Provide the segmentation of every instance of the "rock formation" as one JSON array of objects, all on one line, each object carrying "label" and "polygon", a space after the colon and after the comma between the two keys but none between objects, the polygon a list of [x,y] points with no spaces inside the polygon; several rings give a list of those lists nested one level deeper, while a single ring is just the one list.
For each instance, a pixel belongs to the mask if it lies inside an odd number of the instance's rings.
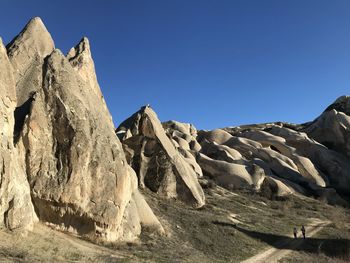
[{"label": "rock formation", "polygon": [[36,18],[31,19],[19,35],[14,38],[7,46],[7,53],[13,67],[16,86],[17,106],[23,105],[28,98],[30,93],[39,90],[42,84],[42,75],[43,62],[46,56],[48,56],[55,48],[54,43],[49,33],[40,18],[36,17]]},{"label": "rock formation", "polygon": [[122,123],[116,130],[98,84],[88,39],[84,38],[64,56],[56,47],[40,18],[33,18],[18,36],[5,47],[0,40],[0,228],[17,229],[29,229],[39,220],[59,229],[72,232],[88,238],[108,241],[133,240],[139,236],[143,227],[162,233],[163,228],[138,188],[147,188],[163,197],[178,199],[197,208],[205,205],[205,197],[199,181],[204,177],[208,177],[217,184],[228,189],[246,189],[268,194],[271,198],[293,194],[312,196],[323,199],[332,204],[344,204],[339,194],[347,194],[350,188],[350,97],[340,97],[312,122],[299,125],[280,122],[232,127],[207,131],[198,131],[193,125],[172,121],[161,123],[156,114],[148,105],[144,107]]},{"label": "rock formation", "polygon": [[[141,226],[153,227],[157,230],[162,231],[161,225],[138,190],[134,172],[128,165],[121,145],[114,132],[114,126],[98,85],[91,56],[88,40],[85,38],[65,56],[58,49],[54,49],[52,38],[39,18],[33,18],[24,29],[7,47],[8,59],[2,46],[1,53],[1,72],[2,110],[5,116],[3,145],[5,151],[1,153],[3,160],[12,159],[12,168],[4,166],[2,191],[8,195],[1,195],[3,201],[0,207],[5,219],[4,224],[10,228],[16,227],[20,221],[23,226],[28,225],[35,220],[36,216],[42,221],[61,229],[94,239],[100,239],[108,241],[125,240],[132,240],[140,234]],[[13,176],[18,177],[16,184],[11,181]],[[19,159],[18,165],[15,158]]]},{"label": "rock formation", "polygon": [[[199,184],[195,168],[175,147],[173,143],[164,130],[162,125],[154,111],[150,107],[146,106],[126,120],[118,127],[117,132],[122,141],[128,162],[135,170],[138,175],[140,188],[147,187],[163,196],[170,198],[178,198],[197,207],[203,206],[205,201],[203,190]],[[187,141],[183,140],[183,145],[186,145]],[[189,150],[188,144],[186,149]]]},{"label": "rock formation", "polygon": [[305,132],[312,138],[324,145],[330,149],[334,150],[343,154],[348,157],[350,157],[350,96],[343,96],[339,98],[324,111],[316,120],[309,124],[305,125],[306,127],[302,130]]},{"label": "rock formation", "polygon": [[[343,200],[339,197],[338,193],[345,194],[350,187],[350,165],[347,147],[350,120],[349,113],[349,97],[344,96],[340,98],[327,109],[322,115],[313,122],[301,125],[286,123],[273,123],[250,125],[205,131],[197,131],[193,125],[171,121],[163,123],[164,132],[155,114],[150,108],[146,107],[121,124],[117,131],[118,135],[122,140],[128,161],[137,171],[140,185],[148,187],[167,196],[177,196],[174,186],[172,192],[169,186],[174,184],[174,180],[169,181],[163,178],[169,178],[169,170],[174,179],[173,168],[166,170],[164,164],[171,166],[172,161],[168,154],[165,162],[161,163],[156,161],[159,155],[163,156],[164,142],[176,150],[196,173],[198,177],[204,175],[209,177],[218,184],[228,189],[239,189],[244,188],[264,192],[268,191],[277,196],[296,194],[308,195],[324,199],[331,203],[344,204]],[[161,132],[163,141],[157,137],[155,130]]]}]

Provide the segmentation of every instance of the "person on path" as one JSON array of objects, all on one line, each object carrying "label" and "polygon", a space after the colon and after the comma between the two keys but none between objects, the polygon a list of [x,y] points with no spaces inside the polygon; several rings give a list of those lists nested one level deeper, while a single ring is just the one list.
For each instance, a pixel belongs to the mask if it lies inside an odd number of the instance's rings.
[{"label": "person on path", "polygon": [[304,225],[302,225],[301,230],[304,240],[305,239],[305,235],[306,231]]},{"label": "person on path", "polygon": [[295,226],[293,230],[294,238],[297,238],[297,229]]}]

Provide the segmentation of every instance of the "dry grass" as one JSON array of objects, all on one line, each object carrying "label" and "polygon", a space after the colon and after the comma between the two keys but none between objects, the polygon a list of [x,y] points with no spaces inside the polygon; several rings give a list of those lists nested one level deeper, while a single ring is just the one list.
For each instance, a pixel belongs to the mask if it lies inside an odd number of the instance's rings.
[{"label": "dry grass", "polygon": [[[209,182],[205,188],[207,203],[202,209],[193,209],[175,200],[166,200],[149,191],[144,192],[145,197],[167,231],[168,236],[162,236],[143,234],[139,242],[134,244],[121,244],[107,247],[100,247],[84,241],[80,242],[75,238],[50,230],[30,233],[27,237],[19,238],[10,233],[0,232],[0,262],[39,262],[138,262],[238,262],[264,250],[279,236],[290,236],[293,227],[308,223],[309,218],[316,218],[333,221],[333,225],[321,232],[314,242],[309,244],[308,253],[301,251],[297,251],[292,254],[293,258],[286,262],[311,262],[316,257],[322,262],[333,260],[347,260],[347,254],[343,250],[335,251],[342,256],[334,256],[329,252],[333,246],[340,248],[346,245],[345,240],[350,240],[350,229],[346,228],[349,220],[348,210],[342,208],[329,206],[319,201],[309,198],[300,198],[292,197],[281,200],[270,200],[254,192],[246,191],[240,191],[232,192],[217,186]],[[324,243],[320,253],[318,253],[319,240],[329,240]],[[248,233],[242,232],[233,226],[237,225]],[[119,254],[119,258],[111,257],[112,252]],[[263,234],[264,239],[257,238]]]}]

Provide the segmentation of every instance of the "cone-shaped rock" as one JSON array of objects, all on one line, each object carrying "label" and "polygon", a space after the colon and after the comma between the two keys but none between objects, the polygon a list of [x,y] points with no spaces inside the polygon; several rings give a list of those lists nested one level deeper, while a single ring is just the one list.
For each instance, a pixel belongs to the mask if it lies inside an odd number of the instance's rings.
[{"label": "cone-shaped rock", "polygon": [[177,197],[182,200],[198,207],[204,205],[204,194],[202,189],[198,182],[196,173],[183,157],[176,149],[171,141],[167,136],[156,114],[149,106],[144,107],[122,123],[117,130],[117,134],[124,135],[123,145],[129,162],[138,174],[140,187],[146,186],[152,190],[162,195],[169,197]]},{"label": "cone-shaped rock", "polygon": [[122,234],[121,223],[125,208],[131,198],[132,191],[131,178],[120,143],[113,133],[113,124],[110,119],[100,107],[100,98],[90,92],[85,83],[72,67],[60,51],[56,50],[46,59],[44,66],[44,79],[42,89],[38,91],[37,98],[33,103],[30,115],[26,122],[21,138],[24,145],[27,150],[26,160],[28,176],[32,191],[33,200],[40,220],[55,224],[66,230],[74,231],[80,234],[89,236],[98,235],[107,240],[117,240]]},{"label": "cone-shaped rock", "polygon": [[7,53],[13,67],[16,84],[17,104],[19,106],[23,104],[30,96],[31,92],[36,91],[41,87],[42,81],[42,66],[44,58],[50,54],[54,49],[54,43],[49,32],[47,30],[40,18],[36,17],[36,18],[31,19],[21,32],[12,42],[7,45]]},{"label": "cone-shaped rock", "polygon": [[[5,135],[2,139],[9,150],[13,148],[18,157],[18,164],[11,168],[14,173],[1,178],[8,181],[1,185],[2,192],[0,210],[4,215],[5,220],[2,224],[11,224],[10,228],[16,227],[19,220],[24,223],[35,221],[35,213],[30,219],[30,207],[34,211],[39,219],[60,229],[70,231],[94,239],[98,238],[109,241],[135,239],[141,233],[141,225],[152,227],[158,231],[163,231],[162,227],[150,208],[137,189],[137,178],[135,173],[127,163],[121,144],[115,135],[113,122],[101,94],[96,78],[88,40],[84,38],[67,59],[59,50],[55,50],[51,37],[40,19],[36,18],[31,20],[21,33],[7,46],[10,62],[3,47],[1,60],[5,69],[0,72],[3,86],[12,94],[7,96],[4,90],[4,116],[9,116],[4,124]],[[0,153],[7,158],[16,158]],[[23,220],[19,212],[26,218]],[[130,217],[134,220],[124,220]],[[13,78],[11,71],[15,72]],[[18,100],[16,109],[16,96]]]}]

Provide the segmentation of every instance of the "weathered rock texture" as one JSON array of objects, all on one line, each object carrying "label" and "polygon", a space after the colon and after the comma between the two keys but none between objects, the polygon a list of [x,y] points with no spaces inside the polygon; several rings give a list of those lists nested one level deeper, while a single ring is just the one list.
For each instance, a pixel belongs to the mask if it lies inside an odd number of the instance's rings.
[{"label": "weathered rock texture", "polygon": [[304,131],[312,138],[326,146],[330,149],[332,149],[341,153],[350,158],[350,96],[343,96],[339,98],[331,105],[314,121],[310,124],[306,125]]},{"label": "weathered rock texture", "polygon": [[349,97],[343,96],[330,106],[321,116],[311,123],[300,125],[279,122],[226,128],[209,131],[197,131],[193,125],[170,121],[163,123],[164,132],[154,113],[149,107],[145,107],[120,125],[117,134],[122,140],[128,162],[137,170],[140,186],[145,185],[154,191],[170,196],[176,196],[180,193],[175,186],[175,179],[182,174],[179,169],[174,176],[174,165],[170,154],[164,154],[167,148],[175,149],[181,156],[181,160],[188,164],[200,179],[203,174],[209,177],[216,183],[228,189],[238,189],[245,188],[268,193],[271,197],[298,194],[313,196],[326,200],[331,203],[344,204],[338,193],[346,194],[350,188],[349,132],[350,128],[350,101]]},{"label": "weathered rock texture", "polygon": [[[332,188],[336,189],[339,193],[345,193],[350,187],[350,178],[349,161],[342,148],[335,147],[334,150],[329,149],[324,145],[308,137],[308,135],[312,135],[312,131],[321,131],[317,128],[310,128],[315,125],[322,116],[314,122],[306,126],[280,123],[274,123],[226,128],[226,134],[222,131],[218,132],[202,132],[202,137],[210,141],[220,143],[236,150],[243,156],[240,162],[245,161],[252,162],[264,170],[265,178],[261,187],[265,188],[270,186],[277,195],[282,195],[290,193],[297,193],[309,195],[327,199],[331,203],[344,203]],[[232,158],[226,159],[227,162],[239,162]],[[333,122],[343,126],[338,119]],[[320,138],[325,138],[330,135],[325,135]],[[324,130],[324,134],[329,134]],[[231,139],[227,132],[231,135]]]},{"label": "weathered rock texture", "polygon": [[126,161],[122,147],[114,132],[114,126],[98,85],[95,73],[88,40],[85,38],[65,56],[55,48],[50,35],[39,18],[33,18],[20,34],[7,46],[8,61],[5,50],[1,46],[1,95],[2,101],[0,109],[2,114],[1,124],[3,133],[0,154],[4,164],[0,182],[1,196],[0,210],[4,216],[4,224],[9,228],[29,225],[35,221],[36,216],[41,220],[61,229],[77,233],[93,239],[97,238],[110,241],[135,239],[141,233],[141,226],[152,227],[159,231],[163,231],[159,222],[137,188],[136,175]]},{"label": "weathered rock texture", "polygon": [[348,194],[350,189],[350,97],[340,97],[312,122],[300,125],[277,123],[250,125],[205,131],[197,131],[193,125],[171,121],[162,124],[153,110],[146,105],[119,126],[115,134],[114,125],[98,84],[88,39],[84,38],[65,56],[54,45],[52,38],[39,18],[34,18],[6,48],[0,43],[0,228],[16,229],[20,228],[29,229],[38,219],[60,229],[70,231],[89,238],[110,241],[136,239],[144,227],[160,232],[165,231],[137,187],[146,187],[164,197],[179,199],[198,208],[205,204],[205,197],[198,180],[204,176],[209,177],[218,184],[229,189],[245,188],[266,193],[273,197],[293,194],[314,196],[338,205],[344,202],[337,193]]},{"label": "weathered rock texture", "polygon": [[50,54],[55,48],[54,43],[49,33],[40,18],[33,18],[25,27],[19,35],[14,38],[14,40],[7,45],[7,53],[13,67],[16,84],[17,106],[22,105],[28,98],[30,93],[41,88],[42,80],[42,70],[44,58]]},{"label": "weathered rock texture", "polygon": [[6,53],[6,51],[0,38],[0,127],[0,213],[0,228],[5,227],[9,229],[24,228],[31,228],[32,224],[37,220],[31,200],[30,190],[23,164],[18,156],[18,152],[13,143],[14,129],[14,113],[16,106],[15,80],[14,80],[12,67]]},{"label": "weathered rock texture", "polygon": [[[138,174],[139,182],[140,187],[147,187],[163,196],[170,198],[178,198],[197,207],[203,206],[205,201],[204,194],[202,189],[197,179],[201,172],[196,170],[196,167],[191,166],[191,161],[186,161],[186,159],[175,147],[171,140],[167,135],[154,111],[147,106],[142,108],[119,126],[117,130],[117,134],[122,140],[128,161]],[[187,141],[183,140],[183,147],[189,150],[186,145]]]}]

